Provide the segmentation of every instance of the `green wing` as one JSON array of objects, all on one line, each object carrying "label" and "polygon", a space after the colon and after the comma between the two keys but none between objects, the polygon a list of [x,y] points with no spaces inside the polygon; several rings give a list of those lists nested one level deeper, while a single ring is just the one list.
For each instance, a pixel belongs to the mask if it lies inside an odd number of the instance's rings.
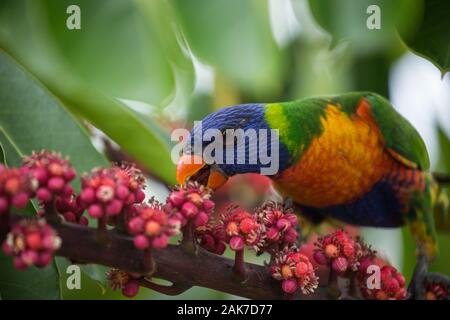
[{"label": "green wing", "polygon": [[416,130],[404,117],[399,114],[385,98],[373,93],[368,93],[363,96],[370,102],[373,115],[375,120],[378,125],[381,132],[384,136],[386,147],[394,151],[407,160],[413,162],[419,169],[424,170],[429,169],[430,164],[427,150],[424,142]]}]

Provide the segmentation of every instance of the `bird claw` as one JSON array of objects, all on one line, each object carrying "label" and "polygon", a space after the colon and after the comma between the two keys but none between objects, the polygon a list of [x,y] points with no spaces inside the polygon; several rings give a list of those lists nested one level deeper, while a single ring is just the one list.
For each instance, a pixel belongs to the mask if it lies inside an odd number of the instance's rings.
[{"label": "bird claw", "polygon": [[445,299],[449,299],[450,285],[450,280],[447,276],[437,273],[428,272],[428,261],[425,256],[419,256],[414,272],[413,277],[408,288],[408,291],[410,299],[423,300],[429,299],[428,295],[430,290],[430,285],[439,285],[446,289],[447,297],[440,297]]}]

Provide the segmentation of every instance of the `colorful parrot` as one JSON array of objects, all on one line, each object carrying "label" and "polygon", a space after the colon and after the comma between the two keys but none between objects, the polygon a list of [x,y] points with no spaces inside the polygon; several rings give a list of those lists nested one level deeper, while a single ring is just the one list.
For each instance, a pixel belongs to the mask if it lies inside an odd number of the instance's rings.
[{"label": "colorful parrot", "polygon": [[[260,104],[243,104],[222,109],[209,115],[202,120],[201,126],[194,127],[191,133],[191,139],[209,129],[218,129],[225,135],[228,129],[277,129],[279,141],[279,171],[270,177],[276,190],[283,196],[290,199],[303,217],[317,224],[330,217],[351,225],[390,228],[408,225],[417,244],[418,254],[426,264],[437,255],[437,244],[433,212],[436,190],[436,185],[429,171],[429,158],[424,142],[410,123],[398,113],[386,99],[377,94],[368,92],[355,92],[340,95],[309,98],[291,102]],[[177,167],[177,181],[182,184],[189,178],[206,184],[215,189],[224,184],[229,176],[251,172],[259,173],[262,165],[259,161],[255,164],[239,164],[235,163],[207,164],[201,159],[202,153],[194,149],[193,140],[186,145]],[[198,163],[187,163],[186,157],[199,157]],[[202,151],[209,143],[203,142]],[[254,147],[249,153],[256,152]]]}]

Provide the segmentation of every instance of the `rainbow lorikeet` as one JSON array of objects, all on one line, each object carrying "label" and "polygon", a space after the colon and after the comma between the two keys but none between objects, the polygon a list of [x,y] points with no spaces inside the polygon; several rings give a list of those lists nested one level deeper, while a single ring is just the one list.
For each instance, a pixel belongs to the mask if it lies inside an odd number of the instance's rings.
[{"label": "rainbow lorikeet", "polygon": [[[352,225],[391,228],[408,224],[417,243],[418,253],[428,261],[432,260],[437,252],[437,246],[433,213],[433,204],[436,185],[429,171],[429,158],[424,142],[410,123],[398,113],[386,99],[374,93],[366,92],[355,92],[340,95],[308,98],[292,102],[259,104],[243,104],[222,109],[209,115],[202,120],[201,126],[196,126],[191,133],[191,139],[209,129],[218,129],[225,134],[229,128],[238,129],[278,129],[279,145],[278,149],[279,161],[278,171],[270,176],[277,191],[282,195],[290,198],[303,216],[314,222],[318,223],[327,218],[333,218]],[[217,188],[225,182],[227,177],[242,173],[259,172],[263,164],[234,163],[206,164],[202,160],[195,164],[186,163],[185,157],[202,156],[191,144],[187,145],[177,167],[177,179],[181,184],[189,177]],[[209,142],[202,142],[203,151]],[[250,154],[257,149],[245,150]],[[250,145],[247,139],[246,146]]]}]

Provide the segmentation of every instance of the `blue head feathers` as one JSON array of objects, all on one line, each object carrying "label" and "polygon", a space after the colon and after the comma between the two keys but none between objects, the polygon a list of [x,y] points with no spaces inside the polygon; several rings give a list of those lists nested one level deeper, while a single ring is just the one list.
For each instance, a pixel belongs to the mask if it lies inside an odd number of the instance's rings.
[{"label": "blue head feathers", "polygon": [[269,127],[265,118],[265,109],[263,104],[243,104],[222,109],[207,116],[201,122],[196,124],[191,133],[190,144],[186,147],[191,150],[185,153],[201,154],[204,158],[209,155],[220,169],[230,176],[240,173],[261,173],[262,168],[272,168],[276,164],[276,173],[285,169],[288,165],[289,156],[287,149],[279,140],[276,133]]}]

